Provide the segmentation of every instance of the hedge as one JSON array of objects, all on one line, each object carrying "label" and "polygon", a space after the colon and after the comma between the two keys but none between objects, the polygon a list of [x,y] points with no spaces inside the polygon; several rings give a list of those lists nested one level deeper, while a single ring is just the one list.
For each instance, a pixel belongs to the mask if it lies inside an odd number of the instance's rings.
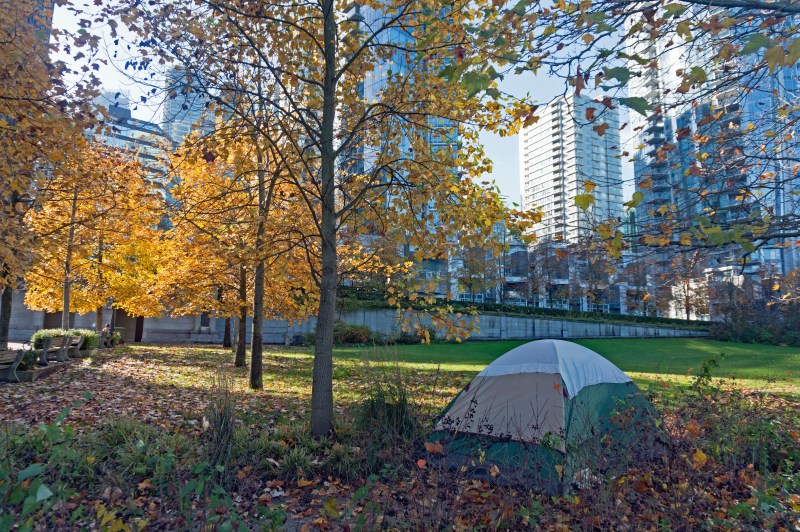
[{"label": "hedge", "polygon": [[34,349],[41,349],[46,338],[52,338],[58,336],[82,336],[85,340],[80,350],[91,350],[97,348],[100,343],[100,337],[98,333],[94,331],[86,329],[73,329],[69,330],[57,329],[43,329],[35,332],[31,338],[31,343]]}]

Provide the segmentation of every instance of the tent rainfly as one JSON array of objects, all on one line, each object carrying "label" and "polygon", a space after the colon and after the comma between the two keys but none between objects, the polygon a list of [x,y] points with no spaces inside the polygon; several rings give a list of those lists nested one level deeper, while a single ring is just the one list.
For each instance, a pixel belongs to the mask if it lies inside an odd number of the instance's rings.
[{"label": "tent rainfly", "polygon": [[649,402],[625,373],[599,354],[575,343],[549,339],[530,342],[511,350],[498,358],[477,375],[444,410],[436,421],[431,439],[444,445],[445,459],[454,467],[468,466],[478,471],[496,465],[506,476],[519,478],[550,493],[562,491],[577,471],[606,469],[619,461],[614,459],[634,452],[634,446],[652,441],[653,409]]}]

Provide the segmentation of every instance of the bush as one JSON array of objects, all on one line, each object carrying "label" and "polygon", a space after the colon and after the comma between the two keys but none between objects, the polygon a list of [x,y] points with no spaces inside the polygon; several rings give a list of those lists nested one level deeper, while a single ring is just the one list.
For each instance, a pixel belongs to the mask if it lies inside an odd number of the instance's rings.
[{"label": "bush", "polygon": [[369,327],[358,325],[353,325],[342,322],[337,322],[334,327],[334,343],[339,344],[364,344],[372,341],[373,337],[373,333]]},{"label": "bush", "polygon": [[286,445],[272,439],[268,432],[254,433],[249,426],[238,427],[234,434],[231,455],[239,466],[252,466],[258,473],[275,474],[275,462],[280,463],[287,451]]},{"label": "bush", "polygon": [[24,354],[22,359],[17,369],[21,371],[26,371],[34,369],[38,363],[39,357],[37,351],[27,350]]},{"label": "bush", "polygon": [[[372,331],[369,327],[361,325],[354,325],[343,322],[337,322],[334,326],[334,344],[338,345],[367,344],[387,345],[391,341],[379,332]],[[303,336],[303,344],[307,346],[314,346],[316,337],[314,333],[310,333]]]},{"label": "bush", "polygon": [[73,329],[69,330],[57,329],[42,329],[34,333],[31,338],[31,343],[34,349],[42,349],[46,338],[50,338],[67,335],[72,336],[82,336],[85,340],[80,350],[89,350],[97,348],[100,342],[100,338],[98,333],[94,331],[86,329]]},{"label": "bush", "polygon": [[112,346],[115,346],[120,344],[124,342],[123,341],[122,333],[118,332],[113,332],[111,340]]},{"label": "bush", "polygon": [[361,477],[363,470],[363,463],[355,448],[350,446],[335,442],[324,462],[325,471],[330,475],[348,482]]},{"label": "bush", "polygon": [[410,333],[404,332],[399,334],[391,336],[392,343],[399,345],[413,345],[421,343],[421,338],[417,335]]},{"label": "bush", "polygon": [[397,369],[393,374],[374,378],[374,388],[369,390],[367,398],[356,407],[354,414],[355,441],[358,441],[363,449],[363,468],[369,473],[385,469],[394,469],[409,461],[410,455],[421,445],[423,432],[419,414],[411,399],[411,394],[408,385]]}]

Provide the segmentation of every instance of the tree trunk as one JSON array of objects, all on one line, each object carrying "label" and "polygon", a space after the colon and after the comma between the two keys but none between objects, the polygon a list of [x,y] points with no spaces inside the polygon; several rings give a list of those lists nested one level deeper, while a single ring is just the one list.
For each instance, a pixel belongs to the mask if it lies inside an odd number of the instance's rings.
[{"label": "tree trunk", "polygon": [[77,208],[78,192],[78,188],[75,186],[71,207],[69,231],[64,266],[63,301],[62,314],[62,329],[66,330],[70,329],[70,317],[69,306],[70,302],[71,270],[71,262],[75,229],[75,220]]},{"label": "tree trunk", "polygon": [[10,322],[12,305],[13,289],[10,287],[5,287],[2,291],[2,296],[0,296],[0,350],[8,349],[8,345],[10,326]]},{"label": "tree trunk", "polygon": [[244,265],[240,265],[239,287],[240,309],[237,338],[237,342],[235,358],[235,367],[246,367],[246,330],[247,308],[247,297],[246,274],[246,269]]},{"label": "tree trunk", "polygon": [[231,318],[226,316],[224,324],[223,344],[223,348],[229,348],[232,346],[231,335]]},{"label": "tree trunk", "polygon": [[323,106],[321,130],[321,180],[322,194],[321,231],[322,261],[321,288],[315,335],[315,344],[312,389],[312,405],[311,432],[313,436],[321,437],[333,432],[332,359],[338,265],[337,249],[335,189],[335,151],[333,141],[336,104],[336,83],[335,79],[336,59],[336,26],[334,4],[333,0],[323,0],[325,69],[323,85]]},{"label": "tree trunk", "polygon": [[265,226],[266,209],[265,173],[262,153],[258,151],[258,158],[259,168],[257,172],[258,178],[258,210],[259,214],[256,235],[255,250],[257,257],[257,262],[254,274],[254,294],[253,317],[251,336],[251,354],[250,377],[249,385],[251,389],[263,389],[263,326],[265,261],[263,255],[263,245]]},{"label": "tree trunk", "polygon": [[[102,268],[103,262],[103,237],[101,233],[98,242],[98,276],[100,280],[100,286],[103,286],[103,272]],[[102,305],[99,305],[96,310],[96,330],[101,331],[104,325],[103,322],[103,309]]]},{"label": "tree trunk", "polygon": [[[224,325],[223,340],[222,344],[223,348],[231,348],[231,327],[230,318],[229,316],[225,318]],[[220,286],[218,289],[218,294],[217,299],[221,302],[223,298],[224,293],[224,289]]]}]

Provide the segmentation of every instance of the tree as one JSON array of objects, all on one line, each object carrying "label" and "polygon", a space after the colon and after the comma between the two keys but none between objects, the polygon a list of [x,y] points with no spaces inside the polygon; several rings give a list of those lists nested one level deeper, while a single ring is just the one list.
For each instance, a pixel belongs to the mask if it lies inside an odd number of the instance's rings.
[{"label": "tree", "polygon": [[134,315],[149,316],[158,315],[162,309],[162,301],[149,287],[153,286],[159,260],[160,241],[157,227],[163,210],[163,198],[147,179],[143,169],[134,155],[80,138],[80,149],[74,151],[69,160],[55,168],[51,177],[41,182],[37,194],[37,208],[27,212],[26,221],[35,236],[33,264],[25,276],[27,286],[26,303],[30,308],[52,312],[62,310],[62,328],[69,328],[69,312],[97,312],[98,326],[102,324],[102,308],[110,301]]},{"label": "tree", "polygon": [[670,288],[673,305],[683,311],[685,319],[698,319],[702,316],[707,316],[709,311],[709,292],[708,281],[703,271],[708,265],[708,253],[699,251],[690,253],[678,254],[672,259],[668,274],[664,275],[666,283]]},{"label": "tree", "polygon": [[568,284],[570,265],[566,259],[568,255],[564,245],[555,242],[549,237],[535,243],[530,247],[528,263],[530,271],[529,276],[530,290],[538,307],[541,295],[545,298],[544,307],[552,308],[559,301],[569,298],[569,284]]},{"label": "tree", "polygon": [[16,288],[31,259],[32,235],[23,222],[24,214],[35,202],[35,185],[48,171],[62,162],[92,116],[85,103],[96,80],[90,72],[70,86],[63,82],[63,76],[71,72],[62,64],[55,64],[48,59],[47,4],[30,0],[5,2],[0,5],[0,77],[8,81],[0,86],[0,293],[0,349],[7,345],[11,310],[12,290]]},{"label": "tree", "polygon": [[[229,122],[213,134],[203,138],[190,136],[171,161],[172,171],[177,179],[171,192],[175,201],[171,214],[172,227],[166,236],[171,248],[170,266],[163,269],[162,282],[166,300],[171,302],[171,312],[180,315],[203,312],[213,312],[223,316],[238,315],[239,327],[235,366],[246,366],[245,329],[248,310],[258,286],[248,292],[248,285],[255,282],[253,272],[263,263],[265,281],[260,286],[264,303],[261,312],[264,317],[282,317],[293,322],[306,318],[313,307],[313,298],[297,296],[302,292],[309,291],[312,284],[305,259],[298,255],[299,248],[293,246],[293,235],[308,221],[303,211],[295,209],[285,183],[274,182],[272,186],[275,197],[269,218],[264,221],[258,207],[259,169],[258,157],[252,142]],[[258,364],[250,364],[256,368],[250,385],[259,389]],[[256,244],[258,228],[262,227],[262,244]]]},{"label": "tree", "polygon": [[[297,237],[315,270],[318,300],[312,395],[311,433],[321,436],[333,429],[332,355],[337,285],[342,271],[344,249],[363,250],[372,233],[407,244],[409,252],[402,263],[382,265],[390,276],[413,271],[405,262],[421,265],[430,260],[440,260],[451,236],[460,231],[468,245],[482,245],[490,239],[493,224],[509,216],[495,190],[471,180],[489,167],[477,142],[476,124],[483,123],[500,129],[505,126],[496,106],[486,105],[467,88],[439,77],[438,73],[460,59],[467,24],[480,23],[482,3],[463,3],[444,10],[436,3],[414,0],[343,6],[333,0],[312,3],[212,1],[189,4],[163,1],[124,7],[116,12],[128,26],[145,38],[145,58],[134,65],[155,66],[148,58],[157,53],[197,74],[220,109],[247,122],[258,146],[273,164],[281,165],[295,197],[311,215],[312,223]],[[243,103],[255,98],[274,114],[274,120],[258,122]],[[431,296],[418,297],[418,291],[405,290],[405,295],[433,304]]]},{"label": "tree", "polygon": [[[631,109],[631,121],[622,125],[642,140],[632,153],[622,152],[637,163],[637,189],[627,207],[637,207],[640,221],[638,229],[642,245],[688,251],[706,247],[727,248],[741,256],[769,247],[785,253],[800,236],[800,212],[796,196],[798,168],[795,128],[798,122],[798,93],[792,69],[800,57],[796,6],[786,2],[765,3],[748,0],[716,3],[705,0],[612,2],[604,0],[580,3],[525,0],[518,2],[497,2],[495,8],[483,11],[493,30],[475,25],[473,46],[464,49],[462,64],[446,73],[484,95],[492,96],[496,80],[513,73],[547,73],[565,80],[565,91],[590,92],[598,105],[577,120],[591,124],[601,134],[609,126],[603,122],[603,111],[621,105]],[[613,253],[619,254],[626,244],[617,223],[608,222],[597,228]],[[530,109],[529,121],[536,121],[535,110],[524,100],[517,106]]]}]

